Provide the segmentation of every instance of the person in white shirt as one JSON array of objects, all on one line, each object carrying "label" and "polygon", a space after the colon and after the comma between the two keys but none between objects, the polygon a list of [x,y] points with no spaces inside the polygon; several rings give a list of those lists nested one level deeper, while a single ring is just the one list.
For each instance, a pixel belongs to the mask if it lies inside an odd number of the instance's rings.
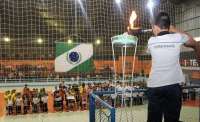
[{"label": "person in white shirt", "polygon": [[150,75],[147,84],[148,89],[147,92],[149,102],[148,103],[148,113],[147,122],[162,122],[162,116],[165,122],[179,122],[180,113],[182,104],[182,90],[179,84],[184,81],[184,76],[179,62],[180,52],[181,45],[185,45],[185,46],[194,48],[196,52],[199,52],[199,44],[189,35],[185,33],[176,30],[170,23],[170,18],[168,14],[164,12],[160,12],[155,18],[153,26],[153,31],[155,36],[150,38],[148,42],[148,51],[151,55],[152,59],[152,65]]},{"label": "person in white shirt", "polygon": [[15,105],[16,103],[16,114],[20,114],[21,113],[22,99],[21,94],[19,93],[17,93],[16,101]]},{"label": "person in white shirt", "polygon": [[8,115],[14,114],[13,113],[13,102],[11,98],[11,96],[9,96],[7,101]]},{"label": "person in white shirt", "polygon": [[42,106],[42,111],[44,112],[48,112],[48,94],[44,94],[41,98]]},{"label": "person in white shirt", "polygon": [[33,97],[32,104],[33,108],[32,112],[33,110],[33,113],[37,113],[39,108],[39,103],[40,101],[36,93]]}]

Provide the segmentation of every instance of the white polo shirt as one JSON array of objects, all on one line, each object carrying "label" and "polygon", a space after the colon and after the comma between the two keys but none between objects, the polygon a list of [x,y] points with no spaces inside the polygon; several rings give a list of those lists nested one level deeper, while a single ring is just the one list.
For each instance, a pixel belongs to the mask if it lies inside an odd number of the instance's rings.
[{"label": "white polo shirt", "polygon": [[175,84],[180,83],[185,81],[184,76],[179,62],[180,52],[181,45],[185,43],[185,42],[189,40],[189,37],[186,35],[178,33],[173,33],[175,34],[166,34],[161,36],[151,37],[148,42],[148,47],[147,52],[149,52],[151,54],[152,58],[152,65],[150,74],[149,78],[147,82],[147,86],[150,87],[160,87]]}]

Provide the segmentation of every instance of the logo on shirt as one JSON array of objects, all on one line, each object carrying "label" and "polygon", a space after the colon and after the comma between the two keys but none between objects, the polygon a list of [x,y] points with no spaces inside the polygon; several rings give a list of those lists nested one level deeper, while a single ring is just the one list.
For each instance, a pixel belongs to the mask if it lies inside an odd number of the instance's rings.
[{"label": "logo on shirt", "polygon": [[155,48],[175,48],[175,45],[173,44],[166,44],[164,45],[157,45],[153,47]]}]

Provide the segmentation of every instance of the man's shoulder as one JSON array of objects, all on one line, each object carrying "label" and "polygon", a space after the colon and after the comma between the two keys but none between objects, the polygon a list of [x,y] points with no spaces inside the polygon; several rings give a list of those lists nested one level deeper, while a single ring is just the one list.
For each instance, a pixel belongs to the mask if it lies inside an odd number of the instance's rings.
[{"label": "man's shoulder", "polygon": [[156,37],[152,37],[154,36],[150,37],[148,41],[148,45],[154,42],[154,41]]},{"label": "man's shoulder", "polygon": [[169,43],[171,43],[169,42],[175,43],[180,41],[182,35],[179,33],[169,33],[171,34],[167,34],[162,36],[150,37],[150,39],[148,41],[148,45],[159,43],[166,43],[164,42]]}]

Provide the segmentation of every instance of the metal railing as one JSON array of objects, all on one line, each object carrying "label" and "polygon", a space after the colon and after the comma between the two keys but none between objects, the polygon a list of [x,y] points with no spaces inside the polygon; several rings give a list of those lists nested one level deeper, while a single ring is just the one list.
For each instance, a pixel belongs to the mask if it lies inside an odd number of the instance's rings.
[{"label": "metal railing", "polygon": [[[123,117],[124,118],[120,118],[121,112],[123,108],[121,108],[121,93],[123,92],[119,91],[117,92],[116,101],[116,105],[113,105],[111,101],[113,100],[112,95],[115,94],[115,91],[97,91],[92,93],[90,97],[90,107],[89,112],[90,110],[90,122],[104,122],[105,115],[109,115],[109,109],[115,109],[115,118],[115,122],[127,121],[127,119]],[[197,86],[183,86],[182,88],[183,90],[187,90],[187,98],[184,100],[183,98],[183,108],[181,114],[180,120],[181,120],[184,122],[189,122],[191,119],[191,122],[200,122],[200,87],[199,85]],[[133,102],[129,102],[131,101],[130,99],[126,99],[127,104],[127,108],[124,112],[124,113],[129,113],[125,115],[127,116],[125,117],[129,117],[129,121],[133,115],[130,113],[133,112],[136,109],[132,109],[133,106],[134,107],[140,107],[140,105],[144,105],[143,108],[147,104],[148,100],[146,96],[147,89],[137,89],[133,91],[126,91],[126,93],[134,93],[131,95],[133,98]],[[134,118],[134,121],[139,122],[143,122],[145,121],[144,119],[146,118]],[[96,99],[98,99],[102,104],[97,104]],[[101,108],[102,105],[111,106],[106,108],[103,107]],[[139,95],[142,91],[144,94],[144,96],[139,96]],[[132,95],[134,94],[138,94],[136,96]],[[91,118],[93,115],[94,117],[95,118]],[[145,117],[146,115],[144,114],[143,116]],[[144,110],[145,111],[146,111],[145,107]],[[132,111],[131,110],[131,109],[134,110]],[[184,93],[183,96],[184,98]]]},{"label": "metal railing", "polygon": [[93,93],[90,94],[89,109],[90,109],[89,112],[89,118],[90,122],[115,122],[115,108],[110,105],[104,101],[97,95]]}]

